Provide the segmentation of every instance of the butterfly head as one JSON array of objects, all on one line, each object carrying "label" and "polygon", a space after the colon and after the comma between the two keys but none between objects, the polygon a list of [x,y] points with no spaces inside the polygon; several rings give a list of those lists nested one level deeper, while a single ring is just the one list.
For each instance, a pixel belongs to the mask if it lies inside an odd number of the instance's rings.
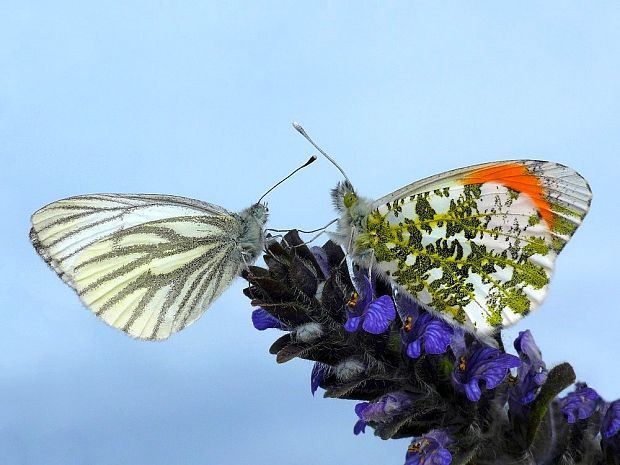
[{"label": "butterfly head", "polygon": [[265,224],[267,222],[269,210],[267,204],[261,203],[256,203],[248,208],[246,211],[247,213],[247,217],[252,220],[259,224],[262,228]]},{"label": "butterfly head", "polygon": [[358,197],[352,185],[349,181],[340,181],[332,191],[332,200],[337,211],[342,214],[350,210],[358,201]]}]

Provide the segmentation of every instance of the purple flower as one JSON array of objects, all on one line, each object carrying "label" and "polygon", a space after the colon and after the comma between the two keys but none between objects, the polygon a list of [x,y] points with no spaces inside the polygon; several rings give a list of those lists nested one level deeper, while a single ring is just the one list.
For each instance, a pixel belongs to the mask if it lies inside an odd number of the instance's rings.
[{"label": "purple flower", "polygon": [[566,416],[569,424],[575,423],[577,419],[582,420],[589,418],[595,411],[601,399],[597,392],[593,389],[588,387],[583,383],[577,383],[575,391],[567,395],[566,397],[559,399],[561,412]]},{"label": "purple flower", "polygon": [[356,281],[360,290],[361,295],[354,291],[351,296],[347,304],[347,320],[344,325],[345,330],[349,332],[356,332],[359,328],[360,324],[365,331],[372,334],[380,334],[386,331],[389,327],[391,321],[395,319],[396,313],[395,307],[391,297],[386,295],[373,300],[373,287],[365,272],[361,269],[356,275]]},{"label": "purple flower", "polygon": [[403,344],[406,348],[406,352],[408,356],[415,359],[421,355],[423,346],[425,352],[431,354],[441,354],[446,352],[454,333],[453,328],[441,319],[437,319],[427,312],[421,309],[414,301],[407,298],[399,298],[399,313],[403,321],[403,328],[401,332],[401,339]]},{"label": "purple flower", "polygon": [[450,344],[453,353],[456,358],[458,358],[466,353],[467,349],[465,338],[465,333],[463,329],[459,327],[455,327],[453,330],[453,335]]},{"label": "purple flower", "polygon": [[365,432],[365,428],[368,422],[373,422],[382,423],[390,420],[402,413],[411,406],[412,402],[411,396],[405,392],[397,391],[382,396],[378,399],[372,402],[366,402],[358,403],[355,407],[355,412],[359,418],[354,427],[354,434],[357,435],[361,432]]},{"label": "purple flower", "polygon": [[616,435],[620,430],[620,399],[612,402],[606,406],[606,407],[601,426],[601,433],[604,439],[609,439]]},{"label": "purple flower", "polygon": [[478,401],[481,396],[480,381],[484,381],[487,389],[493,389],[503,381],[511,368],[519,367],[521,363],[518,357],[504,353],[497,349],[486,346],[475,349],[469,356],[461,355],[458,357],[456,365],[453,371],[452,378],[455,385],[459,390],[464,390],[467,397],[470,401]]},{"label": "purple flower", "polygon": [[519,354],[522,363],[518,371],[518,382],[511,393],[511,397],[523,405],[531,403],[535,398],[539,389],[544,383],[547,377],[547,370],[540,350],[536,344],[530,330],[520,332],[513,345]]},{"label": "purple flower", "polygon": [[326,375],[330,369],[329,365],[324,364],[319,362],[315,362],[312,370],[311,377],[311,391],[313,396]]},{"label": "purple flower", "polygon": [[252,321],[255,328],[261,331],[270,328],[275,328],[283,330],[288,330],[289,328],[269,313],[263,308],[260,307],[252,312]]},{"label": "purple flower", "polygon": [[310,247],[310,249],[325,278],[329,278],[330,274],[329,260],[326,252],[323,248],[316,246]]},{"label": "purple flower", "polygon": [[406,456],[406,461],[404,465],[449,465],[452,461],[452,456],[447,447],[450,444],[451,440],[448,434],[441,430],[433,430],[421,437],[413,440],[408,448]]}]

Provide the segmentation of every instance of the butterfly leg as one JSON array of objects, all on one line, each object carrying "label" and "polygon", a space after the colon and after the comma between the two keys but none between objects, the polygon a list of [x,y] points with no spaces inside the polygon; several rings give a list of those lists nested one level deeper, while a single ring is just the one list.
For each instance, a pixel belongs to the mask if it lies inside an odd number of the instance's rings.
[{"label": "butterfly leg", "polygon": [[[302,233],[313,233],[318,231],[318,233],[310,239],[306,241],[302,244],[291,246],[284,241],[288,247],[293,248],[300,247],[311,243],[322,235],[326,233],[327,228],[337,221],[339,219],[334,219],[328,223],[323,227],[312,230],[297,230],[297,232]],[[292,229],[268,229],[265,231],[282,232],[288,232]],[[273,237],[283,237],[279,235]]]},{"label": "butterfly leg", "polygon": [[250,265],[247,261],[244,255],[245,254],[241,254],[241,257],[244,264],[246,271],[249,271],[249,267]]},{"label": "butterfly leg", "polygon": [[298,247],[306,245],[312,243],[313,241],[317,239],[327,231],[323,230],[314,236],[310,239],[301,244],[295,246],[293,247]]},{"label": "butterfly leg", "polygon": [[369,254],[370,256],[368,260],[368,278],[371,283],[372,281],[372,272],[374,257],[375,259],[374,249],[371,249]]},{"label": "butterfly leg", "polygon": [[276,235],[272,236],[270,235],[266,237],[265,238],[265,249],[272,243],[277,241],[277,239],[282,239],[283,241],[284,236],[282,235]]},{"label": "butterfly leg", "polygon": [[346,258],[347,256],[350,252],[352,246],[354,234],[354,227],[351,227],[351,232],[349,237],[345,255],[339,265],[339,266],[343,266],[341,265],[346,262]]}]

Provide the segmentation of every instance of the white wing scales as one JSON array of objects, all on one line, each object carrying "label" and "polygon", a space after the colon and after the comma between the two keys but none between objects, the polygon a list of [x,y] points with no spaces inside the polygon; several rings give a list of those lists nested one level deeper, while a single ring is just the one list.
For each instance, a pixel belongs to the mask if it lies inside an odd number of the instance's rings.
[{"label": "white wing scales", "polygon": [[[345,214],[339,224],[340,230],[352,231],[354,260],[367,265],[371,256],[375,267],[395,285],[444,318],[481,335],[490,334],[495,328],[510,326],[539,306],[545,298],[557,256],[578,227],[588,211],[592,195],[586,180],[570,168],[556,163],[531,160],[513,160],[466,167],[429,177],[406,186],[374,202],[362,201],[362,207]],[[361,230],[351,226],[362,224]]]},{"label": "white wing scales", "polygon": [[238,239],[244,233],[240,217],[220,207],[191,199],[173,196],[101,194],[74,197],[55,202],[37,211],[32,217],[31,240],[37,251],[62,279],[76,291],[83,303],[108,324],[140,339],[164,339],[195,321],[239,273],[243,265]]}]

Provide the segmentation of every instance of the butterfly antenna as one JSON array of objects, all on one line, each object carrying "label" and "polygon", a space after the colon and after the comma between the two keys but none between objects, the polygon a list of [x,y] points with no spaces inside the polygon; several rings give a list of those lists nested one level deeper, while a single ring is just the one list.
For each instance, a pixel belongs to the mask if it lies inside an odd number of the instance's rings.
[{"label": "butterfly antenna", "polygon": [[297,172],[306,167],[315,161],[316,161],[317,157],[314,155],[312,155],[305,164],[304,164],[293,171],[284,178],[278,182],[263,194],[256,203],[260,203],[263,198],[273,190],[281,184],[292,176]]},{"label": "butterfly antenna", "polygon": [[326,158],[341,172],[344,177],[346,181],[350,182],[349,178],[348,178],[343,169],[339,166],[335,160],[318,146],[308,135],[302,126],[297,122],[293,122],[292,124],[294,128]]}]

